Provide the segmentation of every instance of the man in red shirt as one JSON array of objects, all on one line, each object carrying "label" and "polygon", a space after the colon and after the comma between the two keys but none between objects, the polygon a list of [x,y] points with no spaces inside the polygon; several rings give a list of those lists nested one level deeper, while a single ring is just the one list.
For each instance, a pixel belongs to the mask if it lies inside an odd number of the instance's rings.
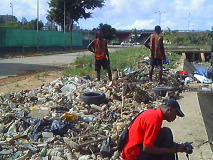
[{"label": "man in red shirt", "polygon": [[107,46],[107,42],[103,37],[103,32],[99,30],[98,32],[97,30],[97,39],[95,39],[88,45],[87,49],[95,54],[95,69],[97,72],[97,78],[99,82],[100,80],[100,79],[101,73],[100,75],[101,67],[102,67],[108,71],[109,80],[112,81],[112,75],[110,67],[110,61],[109,54]]},{"label": "man in red shirt", "polygon": [[169,99],[164,106],[157,110],[150,109],[144,112],[137,117],[129,129],[129,133],[127,142],[122,152],[122,158],[126,160],[175,160],[175,153],[180,152],[185,152],[184,145],[181,145],[174,143],[172,133],[170,129],[165,127],[161,128],[163,120],[170,122],[174,121],[176,118],[176,116],[184,117],[184,115],[180,108],[180,107],[177,101],[173,99]]}]

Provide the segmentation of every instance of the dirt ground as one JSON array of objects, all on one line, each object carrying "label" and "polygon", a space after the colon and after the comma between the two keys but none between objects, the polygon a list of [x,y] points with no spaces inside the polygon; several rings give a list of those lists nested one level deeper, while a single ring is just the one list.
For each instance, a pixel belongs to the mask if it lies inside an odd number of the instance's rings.
[{"label": "dirt ground", "polygon": [[23,75],[18,76],[14,77],[4,78],[6,79],[0,79],[0,94],[3,94],[11,92],[19,92],[23,90],[28,90],[35,89],[39,87],[44,84],[45,85],[51,82],[52,81],[57,79],[62,76],[62,70],[53,70],[55,71],[41,72],[29,72]]}]

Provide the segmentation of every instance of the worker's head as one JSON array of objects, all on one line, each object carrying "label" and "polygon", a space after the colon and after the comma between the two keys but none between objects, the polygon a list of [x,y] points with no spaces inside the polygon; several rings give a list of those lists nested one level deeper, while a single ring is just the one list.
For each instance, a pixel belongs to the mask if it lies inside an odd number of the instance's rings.
[{"label": "worker's head", "polygon": [[164,119],[169,122],[171,122],[175,120],[176,118],[176,116],[183,117],[185,116],[183,112],[181,111],[179,103],[175,100],[174,99],[170,99],[166,101],[165,106],[164,104],[162,108],[161,108],[163,115]]},{"label": "worker's head", "polygon": [[97,30],[96,34],[96,38],[103,39],[103,32],[101,30]]},{"label": "worker's head", "polygon": [[155,26],[155,32],[158,34],[160,34],[162,31],[160,26]]}]

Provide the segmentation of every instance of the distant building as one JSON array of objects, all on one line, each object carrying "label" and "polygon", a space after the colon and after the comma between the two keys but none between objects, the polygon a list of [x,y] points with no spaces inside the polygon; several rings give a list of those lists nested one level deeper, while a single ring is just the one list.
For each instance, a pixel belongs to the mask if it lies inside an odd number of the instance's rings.
[{"label": "distant building", "polygon": [[15,16],[9,15],[0,15],[0,24],[5,24],[9,19],[13,19],[16,23],[17,22],[17,18]]},{"label": "distant building", "polygon": [[73,24],[73,30],[76,30],[74,31],[79,30],[80,30],[80,26],[76,25],[78,24]]},{"label": "distant building", "polygon": [[48,22],[44,24],[44,26],[42,30],[50,30],[55,31],[57,27],[56,27],[55,23]]},{"label": "distant building", "polygon": [[29,23],[28,22],[26,18],[24,17],[22,17],[21,24],[22,22],[22,25]]}]

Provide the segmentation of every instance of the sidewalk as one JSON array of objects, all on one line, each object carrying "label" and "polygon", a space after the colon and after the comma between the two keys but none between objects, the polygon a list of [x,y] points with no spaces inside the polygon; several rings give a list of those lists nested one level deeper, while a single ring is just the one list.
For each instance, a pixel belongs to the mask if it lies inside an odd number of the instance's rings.
[{"label": "sidewalk", "polygon": [[[178,117],[175,121],[170,123],[166,122],[164,122],[164,126],[171,128],[173,132],[174,138],[175,141],[179,143],[189,142],[193,142],[194,152],[191,156],[190,154],[190,160],[199,160],[203,159],[207,160],[212,160],[213,156],[209,143],[204,143],[208,140],[206,131],[203,119],[198,100],[197,93],[195,92],[186,92],[181,95],[185,98],[180,99],[179,102],[184,113],[185,113],[185,117],[184,118],[180,118]],[[179,153],[179,160],[183,160],[187,159],[185,155],[185,153]],[[200,144],[200,147],[196,147],[199,146]]]}]

